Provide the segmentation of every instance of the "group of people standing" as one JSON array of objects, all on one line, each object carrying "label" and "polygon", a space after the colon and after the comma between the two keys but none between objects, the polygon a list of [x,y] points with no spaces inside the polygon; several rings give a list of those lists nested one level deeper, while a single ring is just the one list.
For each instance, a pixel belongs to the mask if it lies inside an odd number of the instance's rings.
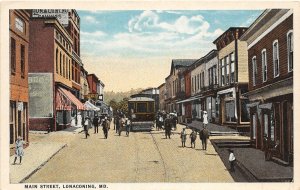
[{"label": "group of people standing", "polygon": [[[209,139],[209,132],[206,126],[203,126],[202,130],[200,130],[199,135],[199,137],[202,143],[202,149],[205,150],[207,149],[207,139]],[[191,148],[195,148],[196,143],[197,135],[198,132],[194,129],[192,129],[192,131],[189,136],[190,136],[191,142]],[[186,143],[187,138],[187,134],[185,128],[183,128],[180,134],[181,141],[182,143],[182,147],[186,147],[185,143]]]},{"label": "group of people standing", "polygon": [[158,111],[156,115],[156,130],[165,130],[165,134],[166,138],[171,138],[171,133],[172,129],[176,130],[177,129],[177,125],[176,127],[178,121],[177,117],[177,113],[175,111],[172,113],[165,113],[163,110],[162,112]]},{"label": "group of people standing", "polygon": [[129,117],[126,117],[126,115],[124,113],[120,112],[117,111],[117,113],[114,118],[114,128],[115,132],[121,136],[122,131],[126,130],[126,136],[129,137],[130,130],[131,126],[131,121]]},{"label": "group of people standing", "polygon": [[111,119],[106,116],[99,116],[101,117],[95,116],[93,119],[93,120],[88,116],[86,116],[86,117],[82,119],[82,124],[84,131],[86,139],[87,139],[88,136],[90,136],[89,131],[90,128],[94,127],[94,134],[98,133],[98,130],[99,126],[102,126],[103,134],[104,134],[104,138],[107,139],[108,137],[108,132],[110,128],[110,125]]}]

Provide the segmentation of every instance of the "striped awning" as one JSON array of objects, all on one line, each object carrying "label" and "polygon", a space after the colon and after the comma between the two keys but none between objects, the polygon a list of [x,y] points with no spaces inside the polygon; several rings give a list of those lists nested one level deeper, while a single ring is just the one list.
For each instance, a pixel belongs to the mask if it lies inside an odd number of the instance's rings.
[{"label": "striped awning", "polygon": [[59,87],[58,87],[57,91],[58,91],[68,98],[69,100],[70,101],[75,105],[78,110],[85,110],[84,104],[81,103],[80,100],[79,100],[69,91],[63,88]]},{"label": "striped awning", "polygon": [[56,110],[71,110],[71,102],[63,93],[58,90],[56,92]]}]

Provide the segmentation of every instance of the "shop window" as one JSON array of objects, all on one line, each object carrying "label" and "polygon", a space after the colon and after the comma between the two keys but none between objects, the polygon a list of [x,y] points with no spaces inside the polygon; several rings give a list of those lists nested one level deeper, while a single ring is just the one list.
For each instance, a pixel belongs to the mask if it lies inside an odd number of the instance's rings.
[{"label": "shop window", "polygon": [[20,63],[21,67],[21,77],[24,78],[25,78],[25,46],[23,45],[21,45],[21,61],[20,59],[21,65]]},{"label": "shop window", "polygon": [[229,101],[225,102],[225,113],[226,121],[229,122],[236,122],[235,113],[235,104],[234,100]]},{"label": "shop window", "polygon": [[16,42],[14,38],[10,38],[10,56],[11,70],[11,74],[15,74],[16,70]]},{"label": "shop window", "polygon": [[249,114],[248,109],[247,111],[247,106],[246,106],[249,102],[249,100],[247,99],[240,99],[241,103],[241,122],[248,122],[250,121]]},{"label": "shop window", "polygon": [[289,31],[287,35],[287,43],[288,59],[288,70],[289,72],[293,71],[293,31]]},{"label": "shop window", "polygon": [[278,40],[275,40],[273,43],[273,60],[274,74],[274,78],[279,76],[279,49]]},{"label": "shop window", "polygon": [[264,136],[268,137],[269,136],[268,133],[268,129],[269,119],[267,114],[264,114]]},{"label": "shop window", "polygon": [[256,114],[253,114],[252,117],[252,138],[255,139],[256,139],[256,131],[257,125]]},{"label": "shop window", "polygon": [[16,103],[12,101],[10,101],[10,109],[9,116],[10,132],[10,144],[14,144],[14,133],[15,121],[15,117]]},{"label": "shop window", "polygon": [[273,141],[274,143],[275,139],[275,127],[274,114],[273,109],[270,114],[270,135],[271,141]]},{"label": "shop window", "polygon": [[262,70],[263,82],[267,81],[267,58],[266,49],[263,49],[261,54],[262,58]]}]

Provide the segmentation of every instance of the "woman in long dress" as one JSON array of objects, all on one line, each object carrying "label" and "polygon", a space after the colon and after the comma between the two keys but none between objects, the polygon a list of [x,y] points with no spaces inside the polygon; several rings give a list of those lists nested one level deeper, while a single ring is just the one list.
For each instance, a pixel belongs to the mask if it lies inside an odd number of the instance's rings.
[{"label": "woman in long dress", "polygon": [[15,164],[18,156],[19,158],[20,156],[20,163],[21,165],[22,157],[23,155],[24,157],[24,152],[23,147],[25,143],[22,138],[22,137],[19,136],[16,141],[16,146],[15,157],[13,165],[14,164]]}]

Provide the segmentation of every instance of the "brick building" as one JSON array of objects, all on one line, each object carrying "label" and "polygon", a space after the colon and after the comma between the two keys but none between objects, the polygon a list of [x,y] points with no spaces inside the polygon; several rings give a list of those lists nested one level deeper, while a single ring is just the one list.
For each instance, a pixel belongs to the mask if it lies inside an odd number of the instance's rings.
[{"label": "brick building", "polygon": [[30,24],[31,28],[30,33],[29,57],[30,65],[29,63],[30,107],[30,121],[31,123],[30,128],[33,130],[59,130],[70,126],[72,117],[76,115],[77,110],[83,110],[84,108],[83,104],[74,95],[78,92],[78,88],[73,88],[74,84],[74,72],[72,72],[73,48],[73,40],[64,26],[60,23],[56,17],[42,17],[40,18],[30,18]]},{"label": "brick building", "polygon": [[165,102],[166,94],[166,90],[165,83],[162,83],[159,87],[158,85],[159,97],[159,110],[162,111],[166,110]]},{"label": "brick building", "polygon": [[28,58],[29,36],[29,19],[30,15],[27,11],[23,10],[9,10],[9,28],[10,46],[9,44],[10,52],[10,115],[9,125],[10,129],[10,144],[14,144],[18,136],[22,136],[24,140],[28,142],[28,125],[29,127],[28,112],[29,107],[28,102],[29,102],[28,89]]},{"label": "brick building", "polygon": [[229,125],[235,127],[243,127],[244,131],[249,129],[249,120],[248,113],[246,107],[248,100],[241,95],[248,91],[248,58],[247,45],[245,41],[241,41],[240,38],[247,28],[243,27],[231,27],[217,38],[213,43],[217,46],[219,63],[218,67],[219,79],[219,84],[216,101],[216,122],[220,124],[224,124]]},{"label": "brick building", "polygon": [[256,148],[264,150],[268,147],[273,147],[277,144],[276,152],[273,157],[278,158],[288,164],[293,161],[293,139],[293,63],[293,11],[285,9],[270,9],[264,11],[256,20],[244,34],[241,39],[246,40],[248,45],[249,92],[246,93],[251,103],[247,105],[250,111],[251,125],[251,139],[253,144]]}]

